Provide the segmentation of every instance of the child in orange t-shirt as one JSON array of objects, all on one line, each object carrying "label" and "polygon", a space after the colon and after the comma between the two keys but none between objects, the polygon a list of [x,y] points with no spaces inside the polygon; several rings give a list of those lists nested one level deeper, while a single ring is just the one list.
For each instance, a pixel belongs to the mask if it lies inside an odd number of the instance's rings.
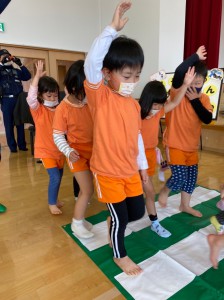
[{"label": "child in orange t-shirt", "polygon": [[54,143],[52,133],[53,135],[52,125],[56,107],[59,102],[59,87],[57,82],[52,77],[44,76],[46,72],[43,69],[43,62],[39,60],[36,64],[36,73],[30,86],[27,99],[35,125],[35,152],[34,154],[35,158],[40,158],[49,175],[48,198],[49,209],[52,214],[60,214],[63,212],[59,209],[63,204],[58,201],[58,194],[63,174],[63,168],[65,159],[63,154],[58,150]]},{"label": "child in orange t-shirt", "polygon": [[91,231],[92,225],[84,219],[88,203],[93,195],[93,181],[92,174],[89,163],[92,152],[93,124],[86,98],[83,83],[85,79],[84,68],[84,60],[78,60],[72,64],[67,73],[64,82],[66,90],[68,93],[58,106],[56,110],[53,125],[53,133],[54,141],[60,151],[66,156],[68,165],[70,169],[77,181],[80,189],[74,210],[71,228],[74,234],[79,238],[90,238],[94,235]]},{"label": "child in orange t-shirt", "polygon": [[142,129],[142,135],[144,143],[145,148],[145,152],[147,159],[149,167],[147,171],[149,178],[148,182],[142,186],[145,194],[146,200],[146,206],[150,221],[151,221],[151,229],[155,232],[160,236],[166,238],[172,234],[169,231],[162,227],[158,220],[156,212],[155,203],[155,193],[152,180],[152,176],[155,174],[156,160],[156,147],[158,144],[158,140],[159,126],[160,118],[166,113],[172,110],[179,104],[191,83],[194,78],[194,67],[189,69],[185,76],[184,82],[181,88],[178,93],[173,100],[174,101],[167,102],[167,93],[165,88],[161,81],[152,81],[146,84],[144,88],[140,97],[139,103],[141,107]]},{"label": "child in orange t-shirt", "polygon": [[110,221],[110,236],[113,253],[114,261],[127,275],[136,275],[142,272],[141,268],[130,259],[127,255],[124,243],[124,234],[127,222],[139,219],[144,215],[145,207],[143,196],[142,185],[140,173],[144,184],[148,178],[146,170],[148,166],[144,151],[144,147],[140,131],[141,126],[140,113],[140,107],[137,101],[131,97],[134,88],[139,79],[144,60],[144,55],[141,46],[135,41],[126,37],[117,37],[117,32],[121,30],[127,22],[128,18],[123,18],[123,14],[131,7],[130,1],[122,1],[116,8],[111,25],[106,27],[99,37],[96,38],[85,60],[85,72],[86,76],[85,89],[94,125],[93,136],[93,151],[90,163],[91,170],[93,171],[98,200],[101,202],[106,203],[111,216]]},{"label": "child in orange t-shirt", "polygon": [[212,120],[212,113],[213,109],[208,96],[206,94],[200,93],[207,75],[207,66],[201,61],[206,59],[206,50],[204,46],[200,46],[196,52],[179,65],[175,72],[170,93],[171,102],[173,98],[174,98],[183,82],[184,76],[189,67],[194,66],[196,75],[191,85],[188,89],[180,104],[172,111],[166,114],[166,128],[163,141],[166,147],[167,158],[171,169],[172,174],[161,191],[158,200],[161,206],[166,206],[168,196],[170,191],[181,191],[181,198],[180,211],[185,212],[197,217],[201,217],[202,215],[200,211],[193,209],[190,205],[191,194],[193,193],[197,179],[198,169],[198,149],[202,123],[209,124]]}]

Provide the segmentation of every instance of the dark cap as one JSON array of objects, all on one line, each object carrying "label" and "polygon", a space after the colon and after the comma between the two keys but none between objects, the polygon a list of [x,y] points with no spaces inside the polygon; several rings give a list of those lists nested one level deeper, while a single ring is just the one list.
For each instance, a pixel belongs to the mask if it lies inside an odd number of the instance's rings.
[{"label": "dark cap", "polygon": [[12,55],[7,51],[9,50],[3,49],[1,49],[0,52],[0,56],[5,55],[5,54]]}]

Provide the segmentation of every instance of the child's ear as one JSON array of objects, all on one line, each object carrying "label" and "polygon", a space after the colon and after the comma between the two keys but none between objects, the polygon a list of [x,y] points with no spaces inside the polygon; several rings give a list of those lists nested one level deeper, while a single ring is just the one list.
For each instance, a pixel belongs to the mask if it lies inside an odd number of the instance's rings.
[{"label": "child's ear", "polygon": [[111,71],[107,68],[103,68],[102,70],[104,77],[105,80],[108,81],[111,79]]}]

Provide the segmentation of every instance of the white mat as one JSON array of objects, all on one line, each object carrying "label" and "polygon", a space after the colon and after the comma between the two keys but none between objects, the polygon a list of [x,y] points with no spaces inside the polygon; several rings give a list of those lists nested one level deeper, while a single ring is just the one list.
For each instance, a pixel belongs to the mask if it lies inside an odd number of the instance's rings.
[{"label": "white mat", "polygon": [[[161,221],[167,217],[169,217],[175,214],[180,213],[179,209],[180,203],[180,193],[168,197],[167,207],[163,208],[162,208],[157,201],[155,204],[157,213],[159,221]],[[193,192],[190,204],[191,206],[192,207],[196,205],[209,200],[215,197],[220,195],[220,193],[214,190],[210,190],[203,187],[197,187]],[[139,220],[134,222],[130,222],[127,227],[133,231],[134,232],[138,231],[147,227],[150,226],[150,221],[149,223],[147,213],[143,218]]]},{"label": "white mat", "polygon": [[[87,239],[79,239],[82,244],[90,251],[97,249],[107,244],[108,244],[108,231],[107,222],[105,221],[97,224],[93,226],[92,232],[94,233],[94,237]],[[160,221],[175,214],[180,213],[179,209],[180,201],[180,194],[176,194],[168,198],[168,203],[166,208],[161,208],[157,201],[156,204],[155,202],[158,218]],[[191,201],[191,206],[193,206],[200,203],[211,199],[221,194],[216,191],[211,190],[201,187],[197,187],[194,191]],[[150,227],[151,223],[148,216],[146,211],[144,217],[137,221],[131,222],[127,225],[125,236],[131,235],[131,232],[137,232],[145,228]]]},{"label": "white mat", "polygon": [[217,234],[215,227],[211,224],[205,227],[200,229],[199,232],[207,236],[209,234]]},{"label": "white mat", "polygon": [[[93,226],[92,230],[91,230],[94,234],[95,235],[91,238],[87,239],[79,239],[80,242],[90,251],[92,251],[101,247],[107,244],[108,244],[108,229],[107,222],[105,221],[103,222],[101,222]],[[128,228],[126,228],[125,235],[126,236],[130,235],[132,231]]]},{"label": "white mat", "polygon": [[143,300],[163,300],[167,299],[191,282],[195,278],[194,274],[179,264],[171,258],[161,251],[156,254],[138,265],[143,269],[143,273],[137,276],[129,276],[124,273],[119,274],[115,278],[131,295],[134,299]]},{"label": "white mat", "polygon": [[[212,267],[212,265],[209,259],[209,247],[206,236],[200,232],[194,232],[194,233],[177,243],[164,250],[167,255],[174,259],[180,264],[184,267],[189,270],[196,275],[200,275]],[[224,259],[224,251],[220,251],[219,260]]]}]

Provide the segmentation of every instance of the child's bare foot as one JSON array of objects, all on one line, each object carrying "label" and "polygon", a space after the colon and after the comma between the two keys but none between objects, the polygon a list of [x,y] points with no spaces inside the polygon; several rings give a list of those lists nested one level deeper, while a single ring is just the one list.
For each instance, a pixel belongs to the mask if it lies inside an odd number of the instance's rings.
[{"label": "child's bare foot", "polygon": [[110,230],[111,222],[111,218],[109,215],[107,218],[108,233],[108,239],[109,245],[112,249],[112,242],[110,236]]},{"label": "child's bare foot", "polygon": [[57,202],[57,207],[60,208],[64,206],[64,202],[58,201]]},{"label": "child's bare foot", "polygon": [[50,212],[54,215],[58,215],[63,213],[62,212],[57,206],[58,205],[49,205]]},{"label": "child's bare foot", "polygon": [[179,208],[180,211],[183,212],[190,214],[196,217],[202,217],[202,213],[200,211],[196,210],[189,206],[184,206],[181,204]]},{"label": "child's bare foot", "polygon": [[138,275],[144,271],[136,264],[127,256],[126,257],[120,258],[114,258],[114,262],[118,265],[118,267],[122,269],[122,271],[126,273],[128,275]]},{"label": "child's bare foot", "polygon": [[158,198],[158,201],[161,207],[166,207],[167,205],[168,196],[170,191],[165,185],[161,190]]},{"label": "child's bare foot", "polygon": [[222,247],[223,242],[220,240],[220,236],[212,234],[211,234],[207,236],[208,244],[209,242],[210,252],[210,260],[212,264],[214,269],[217,269],[218,267],[218,257],[220,250]]}]

